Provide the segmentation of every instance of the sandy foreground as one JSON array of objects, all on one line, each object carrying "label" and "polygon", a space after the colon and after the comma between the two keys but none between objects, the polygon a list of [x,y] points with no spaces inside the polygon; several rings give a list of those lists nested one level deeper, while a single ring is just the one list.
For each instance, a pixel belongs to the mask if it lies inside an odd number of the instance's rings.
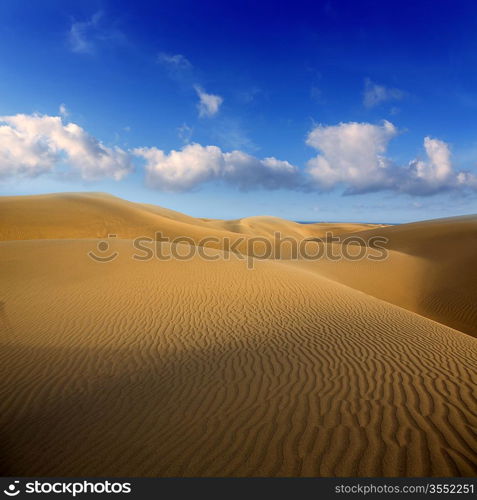
[{"label": "sandy foreground", "polygon": [[[0,198],[0,469],[1,475],[102,476],[476,476],[477,464],[477,216],[385,227],[361,224],[298,224],[268,216],[229,221],[197,219],[159,207],[140,205],[97,193]],[[285,255],[281,258],[255,259],[252,270],[241,256],[213,242],[206,250],[215,260],[203,260],[198,254],[188,260],[134,260],[133,238],[153,235],[159,230],[170,237],[186,236],[197,242],[207,236],[271,238],[275,230],[298,239],[320,238],[329,230],[342,237],[359,234],[365,245],[374,234],[388,237],[389,258],[382,261],[312,261]],[[87,257],[108,234],[115,234],[107,252],[119,254],[110,262],[102,263]]]}]

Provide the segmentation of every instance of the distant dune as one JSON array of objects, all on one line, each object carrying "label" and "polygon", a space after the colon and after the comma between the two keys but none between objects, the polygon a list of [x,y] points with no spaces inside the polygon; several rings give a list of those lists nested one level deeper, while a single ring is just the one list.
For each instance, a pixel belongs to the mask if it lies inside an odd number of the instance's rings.
[{"label": "distant dune", "polygon": [[[219,245],[207,251],[218,259],[206,261],[197,256],[188,261],[153,259],[145,263],[132,259],[132,239],[159,231],[171,237],[188,236],[196,242],[207,236],[271,238],[276,230],[299,239],[322,238],[331,225],[301,224],[270,217],[254,217],[232,221],[198,219],[163,208],[127,202],[106,194],[72,194],[0,198],[0,472],[12,476],[471,476],[477,475],[477,340],[470,335],[477,335],[477,218],[469,217],[387,227],[357,224],[333,224],[333,234],[360,235],[366,243],[373,234],[389,238],[390,259],[383,261],[340,262],[279,259],[257,260],[251,271],[239,254],[229,254]],[[108,233],[118,235],[109,244],[118,257],[109,263],[98,263],[87,256]]]},{"label": "distant dune", "polygon": [[237,238],[237,235],[272,237],[275,231],[280,231],[285,235],[303,238],[324,236],[327,230],[332,230],[337,234],[375,228],[376,224],[302,224],[273,217],[251,217],[232,221],[195,218],[157,206],[130,202],[104,193],[59,193],[61,194],[12,197],[0,197],[0,240],[104,238],[111,234],[116,234],[118,238],[131,238],[143,236],[153,236],[157,230],[169,237],[186,236],[196,240],[211,236]]}]

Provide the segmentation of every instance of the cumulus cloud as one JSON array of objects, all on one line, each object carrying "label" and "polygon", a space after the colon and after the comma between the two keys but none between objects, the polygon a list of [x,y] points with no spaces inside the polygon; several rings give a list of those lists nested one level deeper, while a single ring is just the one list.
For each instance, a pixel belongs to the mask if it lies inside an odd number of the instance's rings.
[{"label": "cumulus cloud", "polygon": [[379,85],[373,82],[369,79],[365,79],[365,87],[363,95],[363,103],[366,107],[371,108],[376,106],[386,101],[395,100],[400,100],[405,97],[405,93],[401,90],[394,88],[388,88],[383,85]]},{"label": "cumulus cloud", "polygon": [[436,187],[447,184],[454,174],[451,162],[451,156],[449,147],[445,142],[427,137],[424,140],[424,147],[429,161],[416,160],[410,164],[416,179],[420,179],[429,184]]},{"label": "cumulus cloud", "polygon": [[477,179],[473,174],[463,171],[455,171],[452,165],[451,158],[451,152],[449,146],[441,140],[425,137],[424,144],[427,160],[417,159],[410,162],[402,183],[402,190],[414,194],[422,195],[433,194],[442,191],[454,189],[468,188],[477,189]]},{"label": "cumulus cloud", "polygon": [[477,188],[476,176],[468,172],[456,171],[452,164],[449,146],[443,141],[428,137],[424,139],[425,160],[415,159],[406,166],[397,165],[385,156],[389,141],[399,133],[392,123],[385,121],[380,125],[352,122],[331,126],[317,126],[308,135],[307,144],[320,151],[319,155],[308,161],[307,171],[316,188],[324,191],[332,189],[341,184],[347,194],[353,194],[381,190],[388,190],[417,195],[429,195],[448,190]]},{"label": "cumulus cloud", "polygon": [[122,179],[132,168],[129,154],[119,147],[109,148],[92,136],[75,123],[63,123],[62,118],[58,116],[16,114],[18,115],[0,117],[0,177],[17,176],[33,177],[46,172],[52,172],[55,168],[64,165],[70,167],[85,180],[93,180],[108,177],[118,180]]},{"label": "cumulus cloud", "polygon": [[[347,195],[382,190],[425,196],[445,191],[477,190],[477,176],[473,173],[455,169],[449,145],[438,138],[425,137],[423,145],[424,156],[411,161],[406,165],[398,165],[387,156],[388,144],[399,132],[388,120],[378,124],[350,122],[331,126],[318,125],[309,133],[306,143],[318,151],[317,155],[309,160],[304,171],[286,161],[271,157],[261,159],[237,149],[227,152],[214,145],[205,146],[195,143],[188,143],[181,149],[167,152],[155,147],[145,147],[128,150],[107,146],[74,123],[68,123],[60,116],[18,114],[11,116],[0,116],[0,179],[11,177],[33,177],[47,173],[67,174],[74,173],[86,180],[109,178],[121,180],[133,169],[132,159],[136,157],[143,161],[147,185],[153,188],[177,192],[190,190],[212,181],[220,181],[243,190],[258,189],[283,189],[320,192],[342,187]],[[190,129],[184,124],[179,133],[189,134]]]},{"label": "cumulus cloud", "polygon": [[384,156],[388,143],[397,133],[396,126],[385,120],[382,125],[375,125],[367,123],[358,123],[354,122],[344,123],[334,126],[317,126],[309,134],[306,140],[307,144],[320,151],[319,155],[308,161],[307,170],[314,184],[321,190],[330,190],[338,184],[342,183],[347,186],[349,192],[361,192],[375,190],[389,187],[389,160]]},{"label": "cumulus cloud", "polygon": [[282,161],[272,157],[260,159],[240,151],[224,152],[217,146],[203,146],[197,143],[188,145],[178,151],[173,150],[168,153],[154,147],[148,148],[137,148],[132,152],[146,160],[145,164],[147,184],[151,187],[171,191],[184,191],[192,189],[204,183],[215,180],[220,180],[244,190],[256,188],[274,189],[285,188],[292,189],[300,187],[302,183],[298,168],[286,161]]},{"label": "cumulus cloud", "polygon": [[191,190],[211,181],[221,181],[244,190],[258,189],[283,189],[307,191],[327,191],[342,185],[347,195],[383,190],[388,190],[415,195],[428,195],[447,190],[477,189],[477,178],[469,172],[457,171],[453,168],[449,146],[442,141],[428,137],[424,139],[425,159],[417,159],[404,166],[397,165],[385,155],[389,141],[399,133],[392,123],[385,121],[379,125],[352,122],[331,126],[317,126],[308,134],[307,143],[321,152],[309,161],[304,171],[288,162],[271,157],[261,159],[239,150],[225,152],[216,146],[205,146],[195,143],[186,145],[180,150],[164,151],[155,147],[136,148],[131,152],[145,161],[146,182],[149,187],[167,191],[184,191]]},{"label": "cumulus cloud", "polygon": [[209,117],[217,114],[223,101],[223,98],[217,95],[206,93],[200,86],[196,85],[194,87],[196,91],[199,98],[198,108],[199,112],[199,116],[204,117]]}]

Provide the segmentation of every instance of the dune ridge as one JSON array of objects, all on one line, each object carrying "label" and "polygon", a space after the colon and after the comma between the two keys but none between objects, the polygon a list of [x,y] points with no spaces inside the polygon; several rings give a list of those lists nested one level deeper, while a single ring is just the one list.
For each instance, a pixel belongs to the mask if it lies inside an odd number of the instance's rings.
[{"label": "dune ridge", "polygon": [[104,238],[111,234],[124,239],[146,236],[154,237],[155,231],[161,231],[163,235],[172,238],[185,235],[196,241],[209,236],[228,237],[233,241],[238,235],[251,236],[272,237],[275,231],[280,231],[285,235],[299,238],[322,237],[329,228],[334,228],[337,234],[375,228],[376,224],[300,224],[292,221],[266,216],[245,218],[234,221],[195,218],[175,211],[152,205],[131,202],[103,193],[58,193],[50,195],[0,197],[0,241],[32,239],[61,239]]},{"label": "dune ridge", "polygon": [[[197,236],[212,229],[232,232],[230,223],[219,229],[217,221],[197,220],[165,209],[130,205],[96,195],[81,197],[75,226],[66,238],[57,237],[71,205],[69,195],[45,199],[63,214],[37,228],[28,226],[28,213],[33,203],[21,213],[21,201],[1,215],[0,276],[0,470],[3,475],[150,476],[477,476],[477,341],[473,337],[373,295],[382,293],[377,278],[388,273],[389,290],[396,279],[401,299],[418,271],[440,265],[447,256],[439,250],[427,259],[422,222],[419,251],[391,242],[393,255],[388,263],[336,263],[257,259],[252,271],[238,255],[229,255],[220,248],[208,250],[218,257],[214,262],[200,259],[139,262],[131,258],[133,232],[150,217],[176,232],[193,226]],[[112,223],[125,233],[110,244],[119,257],[105,265],[86,257],[104,235],[92,236],[95,231],[109,230]],[[247,230],[256,229],[262,235],[278,224],[295,231],[293,224],[261,218],[246,222]],[[367,272],[371,274],[368,292],[360,283]],[[369,233],[384,231],[399,232],[396,228],[372,228]],[[36,224],[48,211],[31,215]],[[399,275],[399,265],[405,270],[406,280]],[[12,200],[0,199],[2,209]],[[88,234],[87,221],[94,221]]]}]

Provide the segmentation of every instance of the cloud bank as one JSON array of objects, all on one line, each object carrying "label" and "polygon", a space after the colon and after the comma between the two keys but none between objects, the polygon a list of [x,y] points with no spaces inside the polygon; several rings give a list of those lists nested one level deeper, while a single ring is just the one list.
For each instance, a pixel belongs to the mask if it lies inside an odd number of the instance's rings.
[{"label": "cloud bank", "polygon": [[389,142],[400,133],[392,123],[384,121],[380,124],[349,122],[331,126],[317,125],[307,136],[306,143],[317,151],[316,156],[308,161],[304,169],[274,157],[258,158],[237,149],[227,152],[216,146],[188,143],[180,150],[165,151],[154,147],[143,147],[126,150],[119,147],[108,147],[75,123],[66,123],[61,116],[16,114],[12,116],[0,116],[0,179],[23,177],[31,178],[44,174],[74,174],[85,180],[93,181],[106,178],[121,180],[132,171],[134,160],[142,162],[147,186],[159,190],[179,192],[195,189],[209,182],[223,182],[242,190],[263,189],[269,190],[278,189],[323,192],[339,188],[346,194],[355,194],[386,190],[418,196],[427,196],[446,191],[462,192],[472,190],[477,191],[477,178],[475,174],[454,168],[449,145],[437,138],[425,137],[423,145],[424,157],[414,159],[406,165],[399,165],[386,155]]},{"label": "cloud bank", "polygon": [[260,188],[269,189],[295,189],[300,187],[301,179],[299,169],[288,162],[271,157],[260,159],[240,151],[224,152],[217,146],[203,146],[199,144],[189,144],[179,151],[173,150],[167,153],[154,147],[148,148],[137,148],[133,150],[134,154],[145,159],[146,181],[149,187],[172,191],[185,191],[190,190],[204,183],[216,180],[220,180],[244,190]]}]

